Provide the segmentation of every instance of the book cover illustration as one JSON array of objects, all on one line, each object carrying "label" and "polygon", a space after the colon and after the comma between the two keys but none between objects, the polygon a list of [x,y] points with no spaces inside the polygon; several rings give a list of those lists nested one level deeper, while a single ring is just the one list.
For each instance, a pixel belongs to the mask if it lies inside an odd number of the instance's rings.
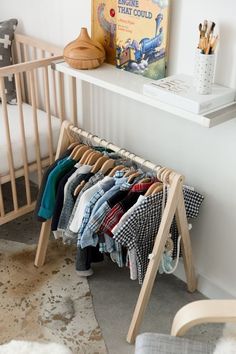
[{"label": "book cover illustration", "polygon": [[160,79],[166,76],[166,58],[168,27],[169,0],[117,0],[116,31],[116,66],[121,69],[150,78],[154,80]]},{"label": "book cover illustration", "polygon": [[101,43],[105,49],[106,53],[106,62],[115,65],[116,61],[116,37],[117,25],[116,21],[117,13],[117,0],[92,0],[92,29],[91,34],[93,39]]}]

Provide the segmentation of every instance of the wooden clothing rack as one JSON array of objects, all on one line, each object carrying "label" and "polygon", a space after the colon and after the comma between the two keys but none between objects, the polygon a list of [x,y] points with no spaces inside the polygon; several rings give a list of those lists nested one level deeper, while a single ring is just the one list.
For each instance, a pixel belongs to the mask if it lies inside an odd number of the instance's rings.
[{"label": "wooden clothing rack", "polygon": [[[169,190],[165,208],[163,214],[159,229],[150,258],[147,270],[136,305],[131,322],[127,336],[127,342],[133,343],[138,332],[148,303],[164,249],[174,215],[175,215],[179,233],[181,236],[181,243],[188,290],[192,292],[196,290],[196,278],[193,264],[191,244],[184,202],[183,191],[183,185],[184,177],[172,170],[166,168],[169,176]],[[58,158],[67,148],[72,143],[82,137],[101,146],[112,149],[120,155],[129,159],[145,167],[157,172],[158,178],[160,178],[158,173],[160,170],[160,166],[156,166],[152,163],[137,156],[108,142],[107,141],[76,127],[65,121],[62,125],[57,149],[56,158]],[[49,238],[51,225],[51,219],[42,224],[35,261],[35,266],[39,267],[44,264]]]}]

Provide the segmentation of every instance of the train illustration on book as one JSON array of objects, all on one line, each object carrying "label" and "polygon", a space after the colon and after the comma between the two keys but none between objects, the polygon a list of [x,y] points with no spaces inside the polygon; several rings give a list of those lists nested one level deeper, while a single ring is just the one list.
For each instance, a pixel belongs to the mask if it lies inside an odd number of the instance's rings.
[{"label": "train illustration on book", "polygon": [[117,68],[147,77],[153,80],[157,80],[166,77],[168,32],[169,0],[92,0],[92,38],[98,41],[104,46],[106,53],[106,62],[116,66]]},{"label": "train illustration on book", "polygon": [[163,29],[161,25],[163,18],[163,14],[159,13],[155,19],[156,24],[156,28],[155,33],[153,38],[142,38],[139,42],[134,39],[128,38],[125,45],[121,46],[117,43],[116,50],[116,59],[117,67],[126,70],[130,71],[143,73],[150,64],[165,57],[165,52],[164,48],[160,48],[163,42],[164,36]]}]

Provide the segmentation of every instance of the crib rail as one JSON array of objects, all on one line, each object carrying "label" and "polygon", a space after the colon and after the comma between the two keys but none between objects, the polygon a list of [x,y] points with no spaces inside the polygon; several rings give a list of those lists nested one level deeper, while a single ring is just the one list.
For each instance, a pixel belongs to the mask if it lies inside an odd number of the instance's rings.
[{"label": "crib rail", "polygon": [[[40,185],[43,169],[53,162],[54,158],[53,142],[55,143],[55,132],[53,129],[52,121],[57,117],[60,124],[66,119],[77,125],[77,87],[75,79],[70,77],[64,77],[64,74],[57,72],[51,68],[51,63],[62,58],[62,49],[56,46],[29,36],[15,33],[15,38],[12,47],[13,65],[6,67],[0,69],[0,97],[2,101],[0,105],[0,122],[4,121],[4,136],[5,142],[3,147],[7,152],[7,159],[9,168],[7,172],[3,171],[0,165],[0,225],[10,221],[33,210],[34,209],[37,189],[31,182],[36,180],[36,185]],[[13,118],[16,119],[19,128],[20,144],[21,161],[17,164],[14,154],[14,137],[11,128],[12,121],[11,120],[10,107],[7,101],[5,93],[5,78],[11,76],[15,80],[17,99],[17,116]],[[41,119],[38,109],[45,112],[47,128],[47,156],[41,153],[45,144],[42,147],[39,131]],[[33,139],[34,149],[33,153],[34,157],[29,159],[30,152],[27,149],[27,127],[25,123],[26,113],[26,104],[30,104],[30,121],[32,126],[30,132],[30,139]],[[9,210],[9,201],[7,198],[11,200],[11,207]]]},{"label": "crib rail", "polygon": [[[48,55],[50,56],[54,55],[54,56],[63,54],[62,53],[62,49],[45,41],[34,38],[26,35],[20,34],[16,33],[18,34],[15,34],[14,43],[15,47],[18,52],[19,55],[17,59],[18,59],[17,63],[21,62],[26,61],[26,58],[22,57],[24,53],[28,53],[29,56],[30,48],[33,50],[33,57],[27,59],[35,60],[40,58],[40,54],[41,54],[41,58],[43,58]],[[16,58],[15,54],[14,57]]]},{"label": "crib rail", "polygon": [[[15,34],[14,42],[12,48],[13,52],[14,64],[26,62],[34,60],[43,59],[48,57],[62,55],[62,49],[46,42],[32,37],[20,34]],[[22,97],[24,102],[31,103],[31,98],[29,92],[29,76],[27,72],[20,74],[20,80],[22,92]],[[39,95],[42,89],[41,80],[38,76],[38,72],[34,72],[36,84],[36,102],[38,107],[42,106]],[[56,94],[56,80],[55,73],[53,70],[52,74],[53,78],[53,83],[54,97]],[[57,117],[59,112],[56,112]],[[56,104],[54,105],[56,110]]]},{"label": "crib rail", "polygon": [[32,70],[44,67],[48,67],[53,61],[61,59],[62,60],[63,60],[63,56],[59,55],[61,56],[58,56],[30,61],[13,65],[7,66],[0,69],[0,77],[5,77],[9,75],[18,74],[20,73],[32,71]]},{"label": "crib rail", "polygon": [[[17,64],[0,69],[0,91],[2,114],[7,145],[9,173],[5,174],[0,174],[0,225],[28,212],[34,209],[35,201],[31,194],[30,177],[30,172],[36,172],[38,186],[41,182],[43,168],[54,161],[52,122],[52,115],[56,116],[57,112],[62,122],[65,118],[63,114],[64,105],[63,101],[64,97],[59,97],[62,91],[60,80],[55,80],[55,90],[52,90],[53,76],[53,72],[51,69],[51,63],[55,60],[61,59],[61,56],[50,57]],[[18,116],[16,117],[19,121],[21,141],[21,154],[23,162],[23,166],[17,170],[14,165],[13,146],[9,121],[9,104],[8,106],[5,90],[5,82],[4,77],[13,75],[16,87],[17,103]],[[36,161],[29,164],[27,149],[24,118],[24,94],[22,88],[22,75],[27,75],[28,82],[27,87],[29,100],[32,108],[33,131]],[[46,112],[47,120],[47,130],[48,156],[42,159],[39,134],[38,109],[39,97],[37,101],[38,92],[37,88],[39,75],[41,73],[43,98],[43,104],[40,108]],[[3,184],[10,181],[13,208],[10,212],[6,212],[4,203]],[[22,177],[24,180],[24,191],[21,188],[20,195],[17,189],[17,178]],[[26,201],[23,206],[19,206],[19,200],[22,196],[25,192],[25,197]],[[54,105],[51,105],[52,97]]]}]

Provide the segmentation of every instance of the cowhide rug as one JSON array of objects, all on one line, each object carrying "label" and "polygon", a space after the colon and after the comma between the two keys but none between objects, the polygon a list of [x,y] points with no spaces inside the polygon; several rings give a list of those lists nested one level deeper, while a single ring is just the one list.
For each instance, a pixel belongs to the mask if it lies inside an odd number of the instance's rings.
[{"label": "cowhide rug", "polygon": [[106,349],[100,328],[97,323],[93,309],[92,299],[87,280],[78,276],[75,270],[74,261],[76,249],[55,242],[50,242],[47,254],[46,264],[41,268],[34,268],[35,247],[11,241],[0,240],[0,345],[14,339],[21,339],[34,341],[62,343],[71,349],[73,353],[106,354]]}]

